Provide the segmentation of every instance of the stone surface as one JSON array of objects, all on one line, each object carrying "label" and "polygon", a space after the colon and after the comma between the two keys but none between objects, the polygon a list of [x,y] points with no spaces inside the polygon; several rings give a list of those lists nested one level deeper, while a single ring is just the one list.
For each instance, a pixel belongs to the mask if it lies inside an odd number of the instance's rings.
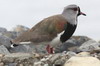
[{"label": "stone surface", "polygon": [[81,52],[79,53],[75,56],[83,57],[90,56],[90,53],[88,52]]},{"label": "stone surface", "polygon": [[92,57],[73,57],[71,58],[67,61],[66,62],[64,65],[65,66],[100,66],[100,60],[96,59],[98,58]]},{"label": "stone surface", "polygon": [[0,57],[3,57],[4,55],[5,54],[0,54]]},{"label": "stone surface", "polygon": [[60,54],[56,54],[52,56],[53,57],[48,60],[52,63],[56,61],[60,56]]},{"label": "stone surface", "polygon": [[0,27],[0,33],[8,32],[7,31],[7,29],[5,28]]},{"label": "stone surface", "polygon": [[66,53],[68,57],[69,58],[73,56],[76,56],[76,53],[71,51],[69,51]]},{"label": "stone surface", "polygon": [[57,58],[59,59],[56,59],[53,65],[56,66],[61,66],[66,62],[64,61],[68,60],[68,56],[66,55],[64,55],[60,54],[63,55]]},{"label": "stone surface", "polygon": [[1,45],[0,48],[0,53],[3,54],[10,54],[10,53],[4,45]]},{"label": "stone surface", "polygon": [[2,60],[2,62],[9,63],[13,63],[15,59],[10,57],[3,57]]},{"label": "stone surface", "polygon": [[19,35],[24,32],[28,30],[29,30],[29,28],[22,25],[18,25],[12,29],[14,30],[12,31],[17,32],[17,35]]},{"label": "stone surface", "polygon": [[78,51],[91,51],[100,49],[100,43],[97,42],[93,40],[90,40],[86,42],[81,45],[78,49]]},{"label": "stone surface", "polygon": [[22,33],[30,29],[26,27],[21,25],[19,25],[17,26],[11,31],[7,31],[7,29],[3,28],[0,27],[0,66],[63,66],[64,64],[68,66],[83,66],[81,65],[86,66],[100,66],[100,61],[97,59],[100,59],[100,41],[98,42],[97,42],[92,39],[85,36],[72,36],[69,40],[62,44],[60,45],[59,43],[57,47],[55,47],[55,53],[53,54],[47,54],[46,47],[46,45],[44,44],[37,45],[33,44],[25,45],[20,45],[14,48],[10,48],[11,42],[10,44],[10,40],[15,38]]},{"label": "stone surface", "polygon": [[4,63],[2,62],[1,61],[0,66],[4,66]]},{"label": "stone surface", "polygon": [[5,36],[1,34],[0,37],[0,45],[4,45],[5,47],[9,48],[11,44],[10,41],[11,39],[6,36]]},{"label": "stone surface", "polygon": [[6,65],[10,66],[16,66],[18,64],[16,63],[10,63]]},{"label": "stone surface", "polygon": [[13,39],[17,37],[17,32],[11,31],[6,31],[8,32],[4,32],[3,35],[8,37],[12,39]]},{"label": "stone surface", "polygon": [[[78,48],[85,42],[89,40],[90,40],[90,38],[83,36],[73,36],[72,38],[65,43],[61,45],[59,45],[59,46],[55,48],[55,53],[59,53],[65,51],[70,51],[68,50],[73,51],[77,51],[75,52],[80,51],[76,49]],[[34,52],[41,53],[47,53],[46,48],[45,50],[46,46],[47,45],[42,44],[38,45],[32,44],[28,44],[30,45],[20,45],[14,48],[10,49],[10,52],[21,52],[30,53]]]},{"label": "stone surface", "polygon": [[91,39],[85,36],[72,36],[72,37],[60,46],[59,45],[56,49],[56,53],[57,52],[70,51],[68,50],[73,51],[77,51],[75,50],[79,47],[85,42],[89,40],[91,40]]},{"label": "stone surface", "polygon": [[[17,66],[15,65],[19,66],[23,65],[21,66],[46,66],[44,65],[53,66],[64,66],[62,65],[66,63],[65,62],[68,64],[72,64],[70,65],[75,66],[73,65],[79,66],[76,64],[82,64],[84,65],[82,66],[87,66],[91,63],[96,63],[94,62],[98,63],[97,59],[98,61],[97,57],[95,60],[94,58],[96,57],[90,57],[93,56],[88,53],[90,52],[83,52],[76,54],[73,55],[74,56],[69,57],[70,53],[71,55],[74,53],[72,52],[66,52],[62,53],[50,54],[43,54],[45,55],[40,54],[36,54],[38,56],[33,55],[35,54],[24,53],[16,53],[8,54],[3,57],[0,62],[2,62],[6,65],[10,65],[15,66],[13,65]],[[83,64],[85,64],[86,62],[86,65]],[[96,53],[95,55],[97,55]],[[72,57],[72,61],[71,59]],[[74,62],[75,64],[73,64]],[[94,65],[96,66],[96,64]]]},{"label": "stone surface", "polygon": [[14,58],[23,59],[27,58],[32,57],[32,54],[26,53],[10,53],[12,54],[8,54],[3,57],[8,58]]}]

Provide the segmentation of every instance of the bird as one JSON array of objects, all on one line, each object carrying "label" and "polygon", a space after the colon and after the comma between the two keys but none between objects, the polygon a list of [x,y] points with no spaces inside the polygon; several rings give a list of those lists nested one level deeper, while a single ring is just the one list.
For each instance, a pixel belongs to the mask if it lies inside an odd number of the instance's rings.
[{"label": "bird", "polygon": [[46,48],[47,52],[51,54],[54,53],[54,47],[57,46],[58,42],[62,43],[62,44],[68,40],[73,34],[75,32],[77,25],[78,20],[77,22],[77,20],[78,16],[82,15],[86,16],[86,14],[82,12],[81,11],[80,7],[78,5],[74,4],[69,4],[71,5],[67,5],[66,8],[65,6],[62,13],[60,14],[55,15],[51,16],[48,17],[43,19],[43,20],[39,22],[29,30],[28,30],[20,35],[14,39],[11,40],[11,47],[15,47],[18,46],[18,45],[26,42],[27,43],[29,42],[30,44],[30,42],[37,45],[40,44],[42,44],[44,42],[48,43],[46,44],[47,46]]}]

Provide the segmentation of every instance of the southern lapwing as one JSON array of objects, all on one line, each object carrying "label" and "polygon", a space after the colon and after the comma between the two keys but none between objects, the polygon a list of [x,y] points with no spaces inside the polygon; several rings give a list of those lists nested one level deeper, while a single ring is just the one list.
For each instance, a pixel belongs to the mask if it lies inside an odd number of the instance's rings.
[{"label": "southern lapwing", "polygon": [[27,43],[28,42],[32,42],[34,44],[44,44],[41,42],[46,42],[47,44],[47,45],[46,49],[48,53],[53,53],[53,47],[57,45],[57,43],[61,42],[62,43],[63,43],[69,39],[73,34],[77,26],[77,18],[79,15],[83,15],[86,16],[86,14],[82,13],[79,6],[73,4],[71,5],[66,6],[61,14],[55,15],[49,17],[44,19],[37,24],[29,30],[25,32],[16,38],[11,41],[12,44],[11,47],[18,46],[16,45],[21,44],[25,42]]}]

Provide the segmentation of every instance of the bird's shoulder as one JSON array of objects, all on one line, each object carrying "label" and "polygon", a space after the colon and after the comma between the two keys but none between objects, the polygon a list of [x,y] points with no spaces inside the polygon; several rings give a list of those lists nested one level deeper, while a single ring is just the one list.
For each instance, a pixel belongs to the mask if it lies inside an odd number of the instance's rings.
[{"label": "bird's shoulder", "polygon": [[51,33],[55,31],[56,32],[58,33],[64,30],[67,24],[67,20],[61,15],[59,14],[57,15],[51,16],[47,18],[45,18],[33,27],[32,28],[30,31],[38,30],[43,32],[43,31]]}]

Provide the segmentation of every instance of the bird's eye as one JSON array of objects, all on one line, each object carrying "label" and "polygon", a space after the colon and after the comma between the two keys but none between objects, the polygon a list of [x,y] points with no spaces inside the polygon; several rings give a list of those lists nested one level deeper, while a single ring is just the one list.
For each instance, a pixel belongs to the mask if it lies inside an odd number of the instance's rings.
[{"label": "bird's eye", "polygon": [[77,11],[79,9],[77,8],[72,8],[72,10]]}]

